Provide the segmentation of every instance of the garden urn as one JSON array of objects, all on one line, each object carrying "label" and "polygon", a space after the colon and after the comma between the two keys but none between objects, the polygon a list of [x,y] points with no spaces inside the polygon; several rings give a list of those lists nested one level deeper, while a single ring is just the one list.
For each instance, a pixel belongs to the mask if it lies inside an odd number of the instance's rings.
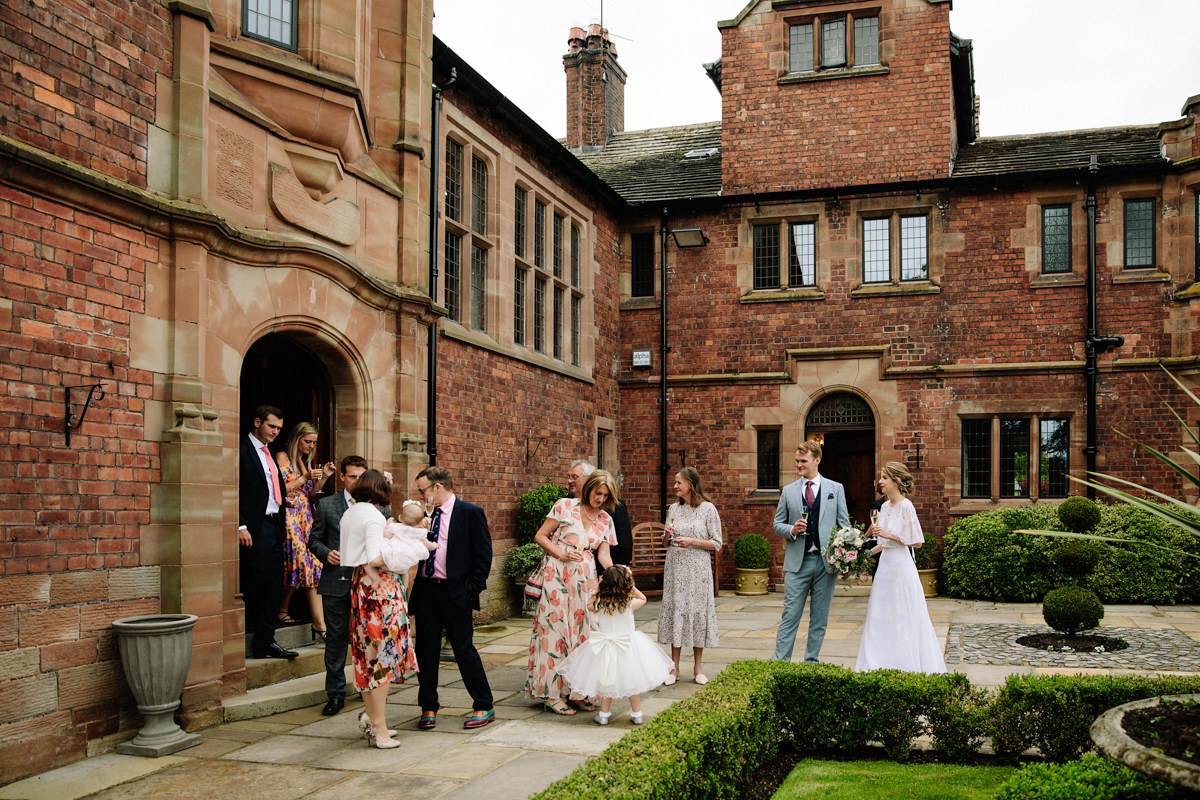
[{"label": "garden urn", "polygon": [[173,753],[200,743],[201,736],[184,732],[174,720],[175,711],[180,707],[182,690],[189,670],[192,645],[192,631],[199,617],[189,614],[160,614],[119,619],[113,622],[125,675],[139,710],[144,719],[144,726],[134,738],[117,746],[117,753],[156,757]]}]

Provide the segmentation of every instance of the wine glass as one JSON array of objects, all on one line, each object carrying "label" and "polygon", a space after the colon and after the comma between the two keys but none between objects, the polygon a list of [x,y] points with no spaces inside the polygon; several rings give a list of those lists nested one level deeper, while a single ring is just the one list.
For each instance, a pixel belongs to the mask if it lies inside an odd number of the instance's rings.
[{"label": "wine glass", "polygon": [[[673,526],[674,522],[674,516],[673,511],[668,511],[666,526]],[[675,537],[673,531],[670,536],[668,541],[668,545],[673,545]]]}]

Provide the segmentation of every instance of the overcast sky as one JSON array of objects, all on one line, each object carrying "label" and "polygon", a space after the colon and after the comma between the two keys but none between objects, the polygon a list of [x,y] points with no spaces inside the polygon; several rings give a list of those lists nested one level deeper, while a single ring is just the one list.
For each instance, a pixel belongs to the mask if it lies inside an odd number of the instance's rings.
[{"label": "overcast sky", "polygon": [[[950,18],[952,32],[973,42],[976,91],[981,103],[981,135],[992,136],[1162,122],[1178,118],[1186,98],[1200,93],[1200,0],[972,0],[954,0]],[[565,136],[565,83],[561,60],[570,28],[604,20],[627,74],[625,130],[720,120],[720,96],[701,66],[721,56],[717,21],[738,15],[745,0],[435,0],[434,33],[555,137]]]}]

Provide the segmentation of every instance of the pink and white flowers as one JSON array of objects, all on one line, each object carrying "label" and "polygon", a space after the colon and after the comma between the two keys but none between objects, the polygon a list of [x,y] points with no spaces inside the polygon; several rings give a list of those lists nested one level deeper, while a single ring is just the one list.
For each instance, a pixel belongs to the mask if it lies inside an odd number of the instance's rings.
[{"label": "pink and white flowers", "polygon": [[865,546],[866,538],[861,527],[852,525],[832,531],[823,553],[827,563],[843,576],[858,577],[869,571],[871,560],[869,551]]}]

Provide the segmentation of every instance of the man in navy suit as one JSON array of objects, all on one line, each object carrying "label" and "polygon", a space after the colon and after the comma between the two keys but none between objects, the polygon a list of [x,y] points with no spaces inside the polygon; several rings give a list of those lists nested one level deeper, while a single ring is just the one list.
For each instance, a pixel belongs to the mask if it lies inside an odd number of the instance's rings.
[{"label": "man in navy suit", "polygon": [[494,719],[493,697],[480,656],[473,643],[472,610],[480,609],[479,596],[485,587],[492,560],[492,544],[485,513],[481,508],[455,497],[451,474],[444,467],[430,466],[418,473],[415,483],[420,495],[435,505],[428,537],[439,546],[419,568],[412,589],[409,609],[415,620],[415,651],[418,664],[419,693],[417,698],[423,712],[417,726],[425,731],[436,726],[439,705],[437,688],[442,631],[451,646],[465,687],[472,699],[474,714],[463,723],[465,728],[483,727]]},{"label": "man in navy suit", "polygon": [[241,587],[245,603],[247,624],[254,622],[252,657],[296,659],[298,653],[281,647],[275,640],[276,617],[283,577],[283,559],[285,487],[269,445],[282,430],[283,412],[274,406],[262,405],[255,410],[251,430],[241,439],[239,465],[239,518],[237,535],[241,550],[240,567]]},{"label": "man in navy suit", "polygon": [[832,530],[850,525],[843,485],[820,475],[818,469],[822,454],[821,445],[814,441],[804,441],[797,448],[795,462],[800,478],[782,489],[773,525],[774,533],[787,541],[783,568],[785,584],[783,614],[778,628],[774,660],[787,661],[791,659],[797,630],[807,598],[811,595],[810,619],[805,657],[806,662],[817,662],[827,627],[828,614],[836,582],[836,572],[829,567],[823,555]]},{"label": "man in navy suit", "polygon": [[350,593],[353,569],[340,565],[340,519],[352,502],[350,494],[369,465],[361,456],[351,455],[342,459],[339,471],[339,483],[342,490],[318,500],[313,512],[313,525],[307,544],[309,551],[324,565],[317,591],[321,598],[327,630],[324,655],[327,702],[321,713],[327,716],[337,714],[344,705],[346,685],[344,672],[350,633]]}]

